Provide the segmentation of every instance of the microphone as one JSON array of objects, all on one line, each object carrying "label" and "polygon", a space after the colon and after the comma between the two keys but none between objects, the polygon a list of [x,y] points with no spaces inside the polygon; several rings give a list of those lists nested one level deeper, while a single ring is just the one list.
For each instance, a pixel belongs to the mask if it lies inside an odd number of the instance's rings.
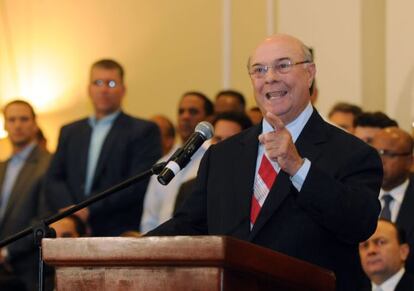
[{"label": "microphone", "polygon": [[213,127],[208,121],[203,121],[198,123],[196,127],[194,132],[183,146],[176,151],[167,162],[167,164],[158,176],[157,178],[159,182],[163,185],[167,185],[174,177],[174,176],[188,164],[194,154],[204,142],[212,137],[214,132]]}]

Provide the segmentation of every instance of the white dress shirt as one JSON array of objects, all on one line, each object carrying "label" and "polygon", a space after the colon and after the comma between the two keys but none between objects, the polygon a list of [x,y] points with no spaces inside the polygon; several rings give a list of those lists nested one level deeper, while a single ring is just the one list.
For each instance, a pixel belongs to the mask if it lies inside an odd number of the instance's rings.
[{"label": "white dress shirt", "polygon": [[391,195],[393,199],[390,203],[391,219],[391,221],[395,223],[396,222],[401,205],[405,196],[405,193],[409,184],[409,179],[406,179],[404,182],[390,191],[386,191],[382,189],[381,188],[379,197],[381,204],[381,208],[385,207],[384,206],[384,200],[381,198],[386,194],[387,194]]},{"label": "white dress shirt", "polygon": [[[140,227],[140,231],[144,233],[149,231],[171,218],[172,216],[177,195],[181,185],[185,182],[196,177],[200,162],[205,152],[208,148],[211,142],[207,140],[197,151],[193,156],[189,164],[179,172],[175,176],[168,185],[163,185],[159,183],[156,176],[152,176],[148,185],[144,200],[143,213]],[[163,161],[167,161],[170,156],[179,148],[179,145],[174,145],[170,152],[160,159],[159,162]]]},{"label": "white dress shirt", "polygon": [[401,279],[405,272],[405,268],[401,268],[400,270],[391,277],[385,281],[380,285],[376,285],[375,283],[371,282],[372,287],[372,291],[378,291],[376,290],[387,291],[394,291],[397,285]]}]

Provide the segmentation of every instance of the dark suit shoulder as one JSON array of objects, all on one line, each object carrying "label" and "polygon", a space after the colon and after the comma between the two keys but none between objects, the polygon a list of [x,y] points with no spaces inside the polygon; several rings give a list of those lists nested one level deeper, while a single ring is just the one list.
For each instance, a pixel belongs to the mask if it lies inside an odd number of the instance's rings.
[{"label": "dark suit shoulder", "polygon": [[314,137],[316,135],[323,139],[324,138],[328,139],[333,142],[341,145],[341,150],[355,151],[362,150],[366,150],[375,151],[372,147],[360,139],[346,131],[336,126],[331,124],[323,119],[315,109],[313,114],[303,130],[303,132],[305,135]]},{"label": "dark suit shoulder", "polygon": [[395,291],[414,291],[414,276],[406,272],[405,272],[403,276],[397,285],[395,289]]},{"label": "dark suit shoulder", "polygon": [[[121,112],[117,118],[115,119],[114,124],[120,124],[129,128],[150,129],[157,130],[156,124],[150,121],[135,117],[125,113]],[[64,125],[60,131],[67,133],[66,132],[70,133],[78,130],[82,128],[89,127],[89,116]]]},{"label": "dark suit shoulder", "polygon": [[77,120],[67,124],[63,125],[61,129],[61,132],[70,132],[79,130],[79,129],[84,127],[89,126],[88,119],[90,118],[82,118],[84,119]]},{"label": "dark suit shoulder", "polygon": [[123,113],[122,112],[117,120],[118,121],[121,123],[128,124],[135,127],[139,128],[150,129],[158,129],[157,125],[154,122],[140,118],[136,117]]},{"label": "dark suit shoulder", "polygon": [[348,145],[353,147],[362,148],[369,148],[373,149],[373,148],[363,141],[357,137],[344,130],[333,125],[325,121],[324,122],[327,132],[327,133],[331,138],[335,139],[339,142],[346,146]]},{"label": "dark suit shoulder", "polygon": [[215,151],[226,150],[235,146],[236,145],[244,144],[250,142],[254,141],[254,142],[258,143],[258,136],[261,132],[262,126],[263,125],[259,124],[251,127],[222,141],[216,144],[211,146],[211,147]]}]

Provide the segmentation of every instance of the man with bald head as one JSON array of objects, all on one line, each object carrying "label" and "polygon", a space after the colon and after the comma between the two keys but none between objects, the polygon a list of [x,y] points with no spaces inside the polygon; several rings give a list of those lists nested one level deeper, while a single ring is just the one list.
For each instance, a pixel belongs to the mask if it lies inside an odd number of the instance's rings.
[{"label": "man with bald head", "polygon": [[[390,127],[381,130],[375,135],[372,144],[378,151],[382,159],[384,175],[379,196],[382,206],[381,217],[394,222],[407,233],[407,241],[413,251],[414,249],[414,184],[413,179],[410,175],[410,170],[413,160],[413,140],[409,133],[397,127]],[[408,272],[414,273],[414,257],[411,252],[406,262],[406,268]]]},{"label": "man with bald head", "polygon": [[248,71],[254,90],[256,102],[265,117],[261,123],[211,147],[206,153],[202,160],[193,192],[173,218],[153,231],[148,235],[203,234],[228,235],[257,244],[331,270],[335,273],[337,280],[337,290],[356,290],[356,274],[359,263],[358,254],[358,243],[367,239],[374,232],[380,210],[378,195],[382,176],[381,161],[374,149],[355,137],[325,122],[311,105],[309,89],[317,71],[308,48],[296,38],[286,35],[276,35],[263,40],[249,58]]}]

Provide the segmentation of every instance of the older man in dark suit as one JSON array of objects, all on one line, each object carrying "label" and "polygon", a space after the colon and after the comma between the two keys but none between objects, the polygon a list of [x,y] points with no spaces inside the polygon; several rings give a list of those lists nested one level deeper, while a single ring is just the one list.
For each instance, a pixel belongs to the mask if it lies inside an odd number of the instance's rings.
[{"label": "older man in dark suit", "polygon": [[197,234],[216,234],[233,236],[333,270],[337,277],[337,291],[356,290],[355,271],[358,265],[358,243],[368,238],[375,229],[380,206],[377,198],[382,176],[381,162],[377,153],[363,142],[342,130],[330,125],[324,121],[310,103],[309,88],[313,81],[316,69],[308,48],[296,38],[286,35],[276,35],[265,39],[255,50],[248,61],[248,69],[254,89],[256,101],[264,116],[262,123],[211,147],[204,156],[193,193],[174,217],[148,235]]},{"label": "older man in dark suit", "polygon": [[[0,163],[0,240],[18,232],[29,226],[32,220],[39,216],[40,188],[41,180],[48,167],[51,155],[36,143],[36,135],[38,130],[35,113],[31,105],[25,101],[16,100],[7,104],[4,109],[5,127],[8,133],[8,137],[12,145],[13,155],[6,161]],[[3,290],[7,284],[16,284],[19,279],[23,283],[27,290],[34,290],[36,279],[36,265],[37,261],[31,240],[28,236],[1,249],[0,262],[0,289]],[[13,275],[15,283],[11,283]]]},{"label": "older man in dark suit", "polygon": [[[126,87],[123,80],[124,71],[120,64],[112,60],[101,60],[93,64],[90,75],[89,93],[94,109],[94,114],[88,118],[82,119],[65,126],[61,130],[57,150],[48,171],[45,189],[45,196],[51,210],[56,211],[80,202],[88,197],[106,189],[132,176],[150,168],[161,156],[161,147],[159,130],[154,123],[135,118],[124,113],[121,109],[121,104],[126,91]],[[88,208],[77,213],[81,218],[91,226],[92,236],[116,236],[128,230],[138,230],[142,209],[143,200],[148,181],[147,179],[134,186],[92,205]]]}]

